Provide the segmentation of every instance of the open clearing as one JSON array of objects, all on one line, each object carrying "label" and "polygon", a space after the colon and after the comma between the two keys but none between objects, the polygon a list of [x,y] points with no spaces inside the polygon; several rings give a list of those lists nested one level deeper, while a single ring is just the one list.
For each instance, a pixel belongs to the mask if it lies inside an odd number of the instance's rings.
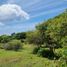
[{"label": "open clearing", "polygon": [[0,49],[0,67],[56,67],[56,62],[53,61],[55,60],[50,60],[46,58],[39,57],[36,55],[32,54],[32,49],[33,51],[34,46],[30,45],[24,45],[24,47],[21,51],[15,52],[17,51],[6,51],[2,49]]}]

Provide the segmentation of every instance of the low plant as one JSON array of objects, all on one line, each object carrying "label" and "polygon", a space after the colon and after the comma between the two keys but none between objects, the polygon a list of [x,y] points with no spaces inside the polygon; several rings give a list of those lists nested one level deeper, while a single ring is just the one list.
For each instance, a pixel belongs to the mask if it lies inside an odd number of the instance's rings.
[{"label": "low plant", "polygon": [[15,50],[16,51],[22,48],[22,42],[19,40],[13,40],[11,41],[6,44],[5,43],[4,49],[9,50]]}]

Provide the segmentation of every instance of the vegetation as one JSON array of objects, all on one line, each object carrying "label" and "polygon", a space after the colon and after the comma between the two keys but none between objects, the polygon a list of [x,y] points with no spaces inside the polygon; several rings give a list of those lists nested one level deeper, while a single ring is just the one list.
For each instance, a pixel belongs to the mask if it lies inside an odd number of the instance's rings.
[{"label": "vegetation", "polygon": [[5,44],[4,49],[9,50],[13,50],[17,51],[17,50],[22,48],[22,44],[20,40],[13,40]]},{"label": "vegetation", "polygon": [[[65,65],[64,67],[66,67],[66,64],[64,61],[65,60],[61,61],[63,59],[58,60],[50,60],[46,58],[38,56],[34,54],[32,54],[32,52],[35,46],[27,44],[26,43],[23,47],[24,49],[20,51],[16,52],[17,51],[6,51],[2,49],[0,51],[0,67],[63,67],[63,65]],[[59,50],[59,49],[58,48],[58,50]],[[63,50],[63,49],[62,48],[62,50]],[[56,49],[56,51],[57,51],[57,50]]]},{"label": "vegetation", "polygon": [[[0,56],[0,63],[1,67],[20,67],[18,66],[23,67],[67,67],[67,11],[64,11],[63,13],[53,18],[43,22],[44,23],[39,24],[36,26],[36,30],[35,31],[25,32],[17,33],[13,33],[10,35],[1,35],[0,38],[0,49],[1,47],[0,53],[1,51]],[[20,51],[22,52],[18,52],[19,51],[17,50],[22,49],[23,46],[24,49]],[[6,53],[9,55],[7,56],[3,55]],[[5,51],[7,50],[15,50],[13,51]],[[13,59],[13,60],[10,59],[14,58]],[[7,62],[7,63],[5,62],[6,60]],[[17,51],[17,52],[13,52],[16,51]],[[2,58],[5,57],[4,59]],[[1,63],[4,62],[3,64]]]}]

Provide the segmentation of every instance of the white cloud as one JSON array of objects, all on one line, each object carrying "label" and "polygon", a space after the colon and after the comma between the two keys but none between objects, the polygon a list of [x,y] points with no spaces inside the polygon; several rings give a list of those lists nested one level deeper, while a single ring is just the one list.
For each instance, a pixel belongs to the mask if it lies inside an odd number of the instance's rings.
[{"label": "white cloud", "polygon": [[0,22],[7,21],[15,20],[17,18],[21,18],[24,19],[22,18],[29,19],[29,14],[23,10],[22,10],[20,6],[15,4],[4,4],[0,6]]}]

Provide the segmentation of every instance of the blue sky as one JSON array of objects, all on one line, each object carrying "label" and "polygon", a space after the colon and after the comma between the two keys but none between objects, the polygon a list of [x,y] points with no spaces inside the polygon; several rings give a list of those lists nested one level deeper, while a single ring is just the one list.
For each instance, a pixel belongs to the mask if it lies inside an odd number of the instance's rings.
[{"label": "blue sky", "polygon": [[[43,22],[43,21],[53,17],[63,12],[65,8],[66,10],[67,6],[67,0],[0,0],[0,10],[3,14],[2,13],[3,16],[1,16],[1,14],[0,15],[0,19],[1,17],[0,22],[0,35],[3,34],[10,34],[14,32],[20,32],[25,31],[34,30],[36,25],[39,23]],[[7,12],[8,9],[6,10],[5,8],[4,10],[5,6],[3,7],[3,5],[6,5],[6,7],[9,3],[10,5],[8,8],[9,8],[10,11],[10,8],[12,9],[12,7],[10,7],[10,6],[14,5],[16,5],[18,8],[18,6],[22,8],[21,9],[27,13],[27,15],[23,15],[25,14],[22,15],[26,17],[25,18],[27,18],[28,14],[29,16],[29,19],[26,19],[22,18],[24,17],[21,18],[22,17],[15,17],[18,15],[13,15],[11,12]],[[3,15],[4,14],[5,14],[5,16]],[[22,14],[19,15],[20,16]]]}]

